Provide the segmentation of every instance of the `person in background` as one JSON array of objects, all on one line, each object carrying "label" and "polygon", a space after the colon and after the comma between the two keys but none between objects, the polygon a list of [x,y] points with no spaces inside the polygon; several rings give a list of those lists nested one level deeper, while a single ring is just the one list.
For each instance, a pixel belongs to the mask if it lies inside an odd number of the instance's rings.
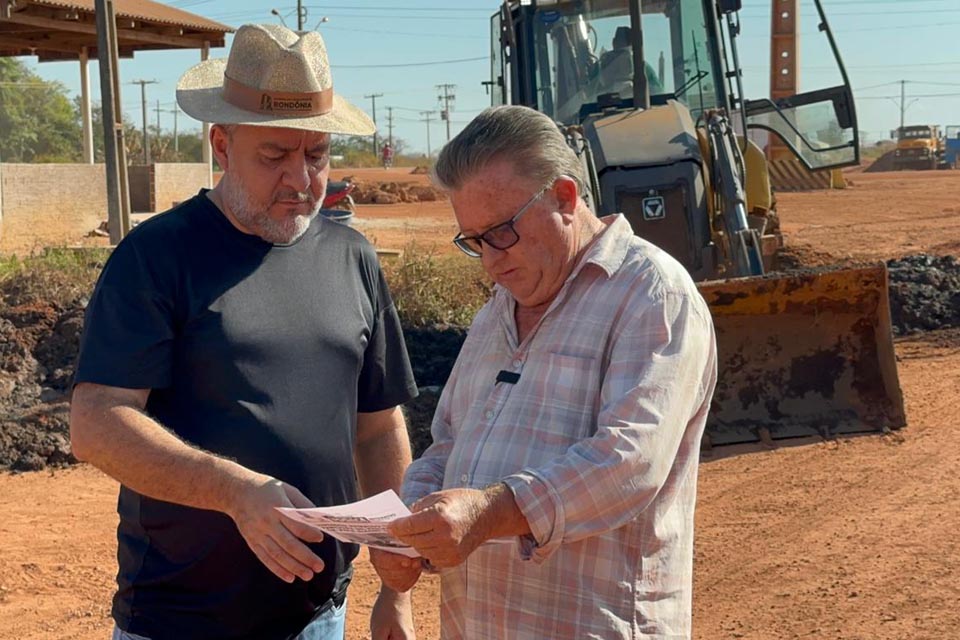
[{"label": "person in background", "polygon": [[386,169],[392,167],[394,151],[390,143],[388,142],[383,145],[381,152],[381,156],[383,167]]}]

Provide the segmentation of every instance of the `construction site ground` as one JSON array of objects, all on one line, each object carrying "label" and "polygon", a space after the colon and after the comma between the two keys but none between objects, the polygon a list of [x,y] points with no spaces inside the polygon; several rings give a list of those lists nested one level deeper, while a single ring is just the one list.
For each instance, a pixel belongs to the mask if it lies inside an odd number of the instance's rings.
[{"label": "construction site ground", "polygon": [[[701,463],[696,526],[694,637],[699,640],[827,638],[853,640],[918,640],[953,637],[960,626],[960,537],[960,427],[955,417],[960,399],[960,328],[921,332],[897,339],[898,368],[908,413],[908,427],[896,432],[832,440],[779,443],[776,447],[716,448]],[[116,483],[87,465],[63,469],[0,474],[0,639],[35,640],[53,638],[88,640],[107,638],[115,569]],[[877,261],[923,253],[960,257],[960,171],[846,174],[853,184],[844,191],[778,194],[779,210],[791,260],[807,265]],[[354,224],[384,248],[401,249],[410,241],[448,251],[457,229],[445,200],[360,206]],[[378,583],[363,553],[350,594],[349,640],[368,637],[367,620]],[[438,639],[438,581],[426,576],[413,591],[419,639]],[[371,183],[390,181],[426,184],[426,177],[401,169],[386,170],[335,171]]]}]

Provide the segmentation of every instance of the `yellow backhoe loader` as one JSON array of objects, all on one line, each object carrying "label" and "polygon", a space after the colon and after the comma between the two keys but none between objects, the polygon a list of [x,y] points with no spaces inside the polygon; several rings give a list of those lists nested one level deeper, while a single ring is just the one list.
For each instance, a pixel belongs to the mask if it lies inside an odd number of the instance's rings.
[{"label": "yellow backhoe loader", "polygon": [[720,377],[705,438],[712,445],[802,436],[874,431],[904,426],[905,417],[893,352],[886,267],[776,272],[775,255],[782,243],[764,153],[751,138],[777,136],[809,170],[837,168],[859,162],[856,116],[850,87],[819,0],[813,0],[842,80],[837,86],[776,99],[745,100],[737,46],[740,0],[507,0],[491,19],[493,104],[522,104],[539,110],[556,119],[590,175],[589,204],[598,215],[623,212],[636,233],[668,251],[691,272],[712,310],[718,335]]}]

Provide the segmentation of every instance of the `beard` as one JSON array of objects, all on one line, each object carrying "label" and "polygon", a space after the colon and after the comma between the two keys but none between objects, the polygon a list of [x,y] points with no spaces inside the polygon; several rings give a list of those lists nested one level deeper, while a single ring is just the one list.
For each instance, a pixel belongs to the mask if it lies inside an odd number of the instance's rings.
[{"label": "beard", "polygon": [[[307,230],[319,212],[321,203],[310,191],[300,192],[290,189],[283,189],[275,193],[269,202],[258,201],[248,190],[240,177],[233,176],[227,188],[223,190],[223,201],[236,220],[244,227],[265,241],[274,244],[289,244],[299,239]],[[280,219],[272,218],[269,213],[270,208],[281,201],[296,201],[310,204],[309,213],[286,215]]]}]

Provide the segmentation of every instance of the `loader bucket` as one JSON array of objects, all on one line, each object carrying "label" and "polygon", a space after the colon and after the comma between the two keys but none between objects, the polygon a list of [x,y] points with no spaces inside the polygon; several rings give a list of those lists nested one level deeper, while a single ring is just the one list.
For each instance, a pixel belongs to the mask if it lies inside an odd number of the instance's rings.
[{"label": "loader bucket", "polygon": [[706,444],[716,445],[815,435],[831,437],[837,434],[897,429],[905,425],[905,415],[893,349],[886,268],[883,264],[866,268],[819,270],[699,283],[699,287],[712,312],[717,333],[719,378],[707,426]]}]

